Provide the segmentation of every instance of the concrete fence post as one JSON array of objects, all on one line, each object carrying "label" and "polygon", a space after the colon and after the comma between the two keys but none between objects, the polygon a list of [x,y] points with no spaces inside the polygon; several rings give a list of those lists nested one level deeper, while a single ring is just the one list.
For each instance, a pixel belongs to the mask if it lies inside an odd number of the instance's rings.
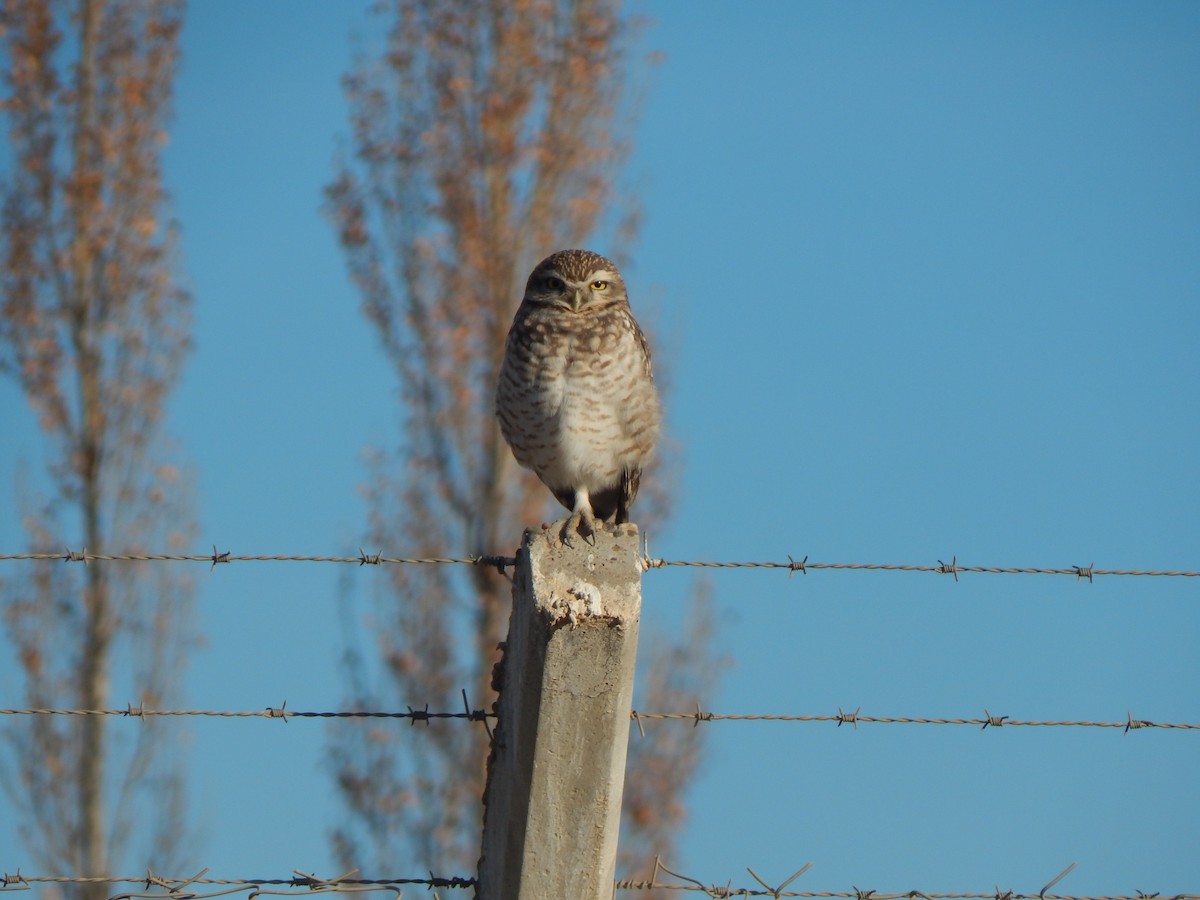
[{"label": "concrete fence post", "polygon": [[637,527],[624,524],[614,533],[597,531],[594,545],[577,538],[571,546],[562,546],[556,529],[527,530],[516,562],[509,634],[499,673],[499,709],[488,769],[478,891],[480,900],[610,900],[612,895],[640,613],[641,560]]}]

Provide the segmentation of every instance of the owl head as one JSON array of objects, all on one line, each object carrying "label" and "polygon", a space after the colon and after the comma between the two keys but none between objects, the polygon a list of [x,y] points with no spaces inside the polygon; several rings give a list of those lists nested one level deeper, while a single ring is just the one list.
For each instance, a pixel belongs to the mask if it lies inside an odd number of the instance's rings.
[{"label": "owl head", "polygon": [[556,252],[540,262],[533,270],[527,282],[523,303],[583,314],[614,305],[627,303],[626,288],[615,263],[605,257],[590,251],[578,249],[568,249]]}]

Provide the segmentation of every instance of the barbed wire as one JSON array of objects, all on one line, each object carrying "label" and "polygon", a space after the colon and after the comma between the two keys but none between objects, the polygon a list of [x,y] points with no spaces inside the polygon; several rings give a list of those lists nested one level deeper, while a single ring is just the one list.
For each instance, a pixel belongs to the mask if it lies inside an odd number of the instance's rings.
[{"label": "barbed wire", "polygon": [[995,716],[985,709],[985,718],[894,717],[861,715],[861,707],[852,712],[846,712],[840,707],[837,714],[793,715],[765,714],[722,714],[702,711],[698,705],[694,712],[682,713],[650,713],[632,710],[630,716],[644,737],[643,720],[688,720],[695,726],[702,722],[723,721],[818,722],[834,722],[839,727],[846,723],[856,728],[859,723],[882,724],[946,725],[992,727],[1002,726],[1120,728],[1126,733],[1131,730],[1145,728],[1200,730],[1200,723],[1170,723],[1136,719],[1128,711],[1126,721],[1057,720],[1028,720],[1014,719],[1009,716]]},{"label": "barbed wire", "polygon": [[[615,889],[628,891],[647,890],[687,891],[703,893],[714,898],[725,898],[763,896],[777,898],[846,898],[850,900],[949,900],[1152,900],[1161,894],[1138,891],[1132,895],[1111,895],[1097,896],[1052,894],[1046,892],[1077,867],[1077,863],[1071,863],[1037,892],[1028,894],[1009,890],[1004,892],[997,886],[993,892],[985,893],[904,891],[885,892],[855,888],[850,891],[809,891],[787,890],[788,886],[812,867],[813,863],[809,862],[779,884],[771,885],[748,866],[746,870],[760,887],[734,887],[731,880],[724,885],[706,884],[699,880],[671,870],[656,855],[650,880],[620,880],[615,883]],[[1200,896],[1191,892],[1162,897],[1162,900],[1200,900]],[[659,882],[658,878],[661,871],[684,883]]]},{"label": "barbed wire", "polygon": [[1120,728],[1125,734],[1134,729],[1151,728],[1190,730],[1200,730],[1200,723],[1155,722],[1143,719],[1136,719],[1127,711],[1127,719],[1123,721],[1061,720],[1030,720],[1014,719],[1007,715],[995,716],[986,709],[984,718],[896,717],[861,715],[861,706],[853,712],[846,712],[840,707],[837,714],[795,715],[761,714],[722,714],[702,711],[698,705],[694,712],[682,713],[650,713],[632,710],[630,716],[644,737],[643,720],[689,720],[695,726],[702,722],[723,721],[813,722],[834,722],[839,727],[846,723],[856,728],[860,723],[879,724],[943,725],[993,727],[1061,727]]},{"label": "barbed wire", "polygon": [[501,572],[515,563],[515,557],[499,556],[440,557],[415,558],[387,557],[380,553],[368,554],[360,548],[359,556],[299,555],[295,554],[261,555],[236,555],[229,551],[219,551],[215,544],[211,554],[124,553],[98,554],[87,550],[77,551],[68,548],[60,552],[40,552],[0,554],[0,561],[57,561],[90,563],[97,562],[204,562],[214,569],[218,565],[239,562],[295,562],[370,565],[479,565],[499,568]]},{"label": "barbed wire", "polygon": [[[145,877],[91,876],[26,876],[18,869],[15,875],[4,873],[0,891],[29,890],[38,885],[76,884],[143,885],[142,889],[114,894],[111,900],[146,898],[150,900],[201,900],[248,891],[247,900],[262,895],[293,896],[324,892],[357,893],[388,891],[401,898],[403,886],[458,889],[477,888],[478,882],[475,877],[434,875],[406,878],[370,879],[356,877],[358,869],[329,880],[297,869],[291,878],[261,879],[235,879],[208,878],[208,868],[189,878],[160,877],[148,870]],[[1025,893],[997,888],[990,893],[863,890],[855,886],[849,891],[811,891],[789,890],[789,886],[814,865],[810,862],[775,886],[747,866],[746,870],[758,885],[734,887],[731,880],[724,885],[709,884],[667,868],[656,856],[650,880],[627,879],[614,881],[615,891],[690,891],[716,898],[750,897],[799,898],[843,898],[847,900],[1156,900],[1200,900],[1200,894],[1184,893],[1165,896],[1140,890],[1131,895],[1071,895],[1047,893],[1051,888],[1077,867],[1072,863],[1037,892]],[[659,881],[660,872],[672,877],[676,882]]]},{"label": "barbed wire", "polygon": [[810,571],[824,570],[839,571],[873,571],[929,573],[953,576],[956,582],[960,573],[1046,575],[1071,576],[1080,581],[1085,579],[1090,582],[1100,576],[1185,577],[1200,577],[1200,571],[1178,570],[1096,569],[1094,563],[1087,566],[1073,565],[1066,568],[976,566],[958,565],[955,555],[949,563],[938,560],[938,565],[860,563],[829,563],[809,561],[807,556],[798,561],[789,555],[788,562],[698,561],[644,558],[644,566],[650,569],[672,567],[785,569],[792,573],[806,574]]},{"label": "barbed wire", "polygon": [[[815,571],[871,571],[927,573],[952,576],[957,582],[959,574],[1049,575],[1074,577],[1078,581],[1107,576],[1134,577],[1200,577],[1200,570],[1103,569],[1090,565],[1072,565],[1064,568],[979,566],[959,565],[955,555],[948,564],[939,559],[936,564],[841,563],[809,561],[807,556],[799,560],[789,555],[787,561],[731,561],[671,560],[643,555],[641,561],[644,570],[685,567],[733,569],[776,569],[803,574]],[[16,553],[0,554],[0,562],[25,561],[106,562],[207,562],[211,567],[238,562],[293,562],[365,565],[465,565],[493,567],[502,573],[515,564],[515,556],[483,555],[459,557],[390,557],[382,553],[368,554],[360,548],[358,556],[301,555],[293,554],[263,555],[236,555],[229,551],[219,551],[214,544],[212,553],[200,554],[121,553],[103,554],[67,549],[60,552]]]},{"label": "barbed wire", "polygon": [[[704,711],[698,707],[693,712],[645,712],[631,709],[630,717],[644,737],[643,722],[649,720],[690,721],[695,726],[703,722],[749,722],[834,723],[839,727],[844,724],[857,728],[859,724],[977,726],[984,730],[990,727],[1064,727],[1120,729],[1125,733],[1133,730],[1149,728],[1181,730],[1200,730],[1200,723],[1160,722],[1134,718],[1129,711],[1125,720],[1107,721],[1069,719],[1051,720],[1015,719],[1007,715],[993,715],[985,708],[983,717],[923,717],[862,715],[861,707],[850,713],[839,707],[837,714],[726,714]],[[409,720],[410,724],[435,720],[460,720],[482,723],[490,731],[489,721],[497,718],[496,713],[474,708],[468,703],[464,690],[464,711],[430,711],[427,703],[423,708],[407,707],[405,711],[367,710],[304,711],[287,709],[286,701],[279,707],[267,707],[261,710],[191,710],[153,709],[129,704],[124,708],[90,709],[68,708],[50,708],[0,709],[0,716],[107,716],[141,719],[160,717],[259,718],[288,720],[292,718],[368,718]]]},{"label": "barbed wire", "polygon": [[461,692],[464,711],[430,711],[428,703],[422,708],[407,706],[405,711],[357,710],[319,711],[288,710],[286,700],[278,707],[267,707],[261,710],[180,710],[147,708],[141,704],[135,707],[130,703],[124,708],[91,709],[73,708],[48,708],[0,709],[0,716],[111,716],[144,720],[155,717],[265,718],[287,721],[292,718],[395,719],[407,719],[412,726],[421,721],[428,725],[431,720],[463,720],[482,723],[490,738],[492,731],[488,720],[497,718],[495,713],[471,707],[464,688]]},{"label": "barbed wire", "polygon": [[[144,885],[143,890],[118,893],[109,900],[129,900],[133,898],[160,898],[164,900],[200,900],[248,891],[247,900],[262,895],[296,896],[322,892],[363,893],[375,891],[387,891],[402,897],[402,886],[422,886],[431,890],[435,888],[473,888],[478,884],[474,877],[453,876],[447,877],[430,874],[426,877],[375,879],[356,878],[357,868],[333,879],[324,879],[297,869],[291,878],[269,879],[222,879],[205,877],[210,870],[206,868],[191,878],[173,878],[157,876],[149,869],[145,877],[93,876],[26,876],[18,869],[15,875],[5,873],[0,884],[0,891],[29,890],[37,885],[78,884],[136,884]],[[217,890],[186,890],[193,886],[206,886]]]}]

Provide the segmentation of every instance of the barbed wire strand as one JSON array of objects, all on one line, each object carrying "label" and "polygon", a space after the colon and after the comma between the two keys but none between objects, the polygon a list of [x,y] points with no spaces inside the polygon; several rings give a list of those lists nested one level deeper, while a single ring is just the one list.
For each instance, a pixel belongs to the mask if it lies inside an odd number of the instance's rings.
[{"label": "barbed wire strand", "polygon": [[[734,887],[731,879],[725,885],[711,884],[671,870],[655,856],[653,872],[649,880],[620,880],[615,883],[616,890],[634,891],[647,890],[687,891],[702,893],[714,898],[750,897],[755,896],[782,898],[846,898],[850,900],[950,900],[1150,900],[1161,896],[1157,893],[1147,893],[1139,890],[1134,895],[1114,895],[1096,896],[1052,894],[1047,892],[1078,865],[1072,863],[1037,892],[1028,894],[1009,890],[1004,892],[998,887],[991,893],[939,893],[914,890],[894,892],[861,889],[855,886],[852,891],[810,891],[786,890],[789,885],[813,866],[808,863],[778,885],[771,885],[747,866],[747,871],[761,887]],[[1181,893],[1162,898],[1162,900],[1200,900],[1200,895],[1192,893]],[[658,877],[661,871],[683,883],[660,882]]]},{"label": "barbed wire strand", "polygon": [[[459,876],[435,876],[381,879],[356,878],[357,868],[333,879],[324,879],[297,869],[291,878],[262,879],[244,878],[224,879],[207,877],[208,868],[187,879],[162,877],[148,870],[145,877],[99,876],[39,876],[23,875],[19,868],[14,876],[5,872],[0,891],[28,890],[37,885],[78,884],[143,884],[144,890],[116,894],[110,900],[125,900],[136,897],[176,900],[200,900],[245,891],[252,897],[262,894],[292,896],[323,892],[355,893],[384,890],[402,896],[401,886],[415,885],[429,888],[474,888],[477,884],[476,878]],[[220,888],[212,891],[184,890],[194,885]],[[277,890],[277,888],[293,888],[298,890]]]},{"label": "barbed wire strand", "polygon": [[[648,720],[689,721],[695,726],[703,722],[747,722],[834,723],[838,726],[866,724],[977,726],[984,730],[990,727],[1063,727],[1120,729],[1126,733],[1132,730],[1150,728],[1181,730],[1200,730],[1200,723],[1165,722],[1134,718],[1129,711],[1125,721],[1101,721],[1072,719],[1050,720],[1027,720],[992,714],[986,708],[984,717],[923,717],[862,715],[861,708],[849,713],[840,708],[836,714],[726,714],[704,711],[698,708],[690,712],[645,712],[631,709],[630,717],[644,737],[643,722]],[[489,720],[497,719],[496,713],[474,708],[467,703],[464,691],[464,711],[430,711],[427,704],[422,708],[407,707],[406,711],[360,710],[307,711],[287,709],[286,701],[279,707],[267,707],[262,710],[195,710],[153,709],[129,704],[124,708],[90,709],[68,708],[19,708],[0,709],[0,716],[105,716],[144,719],[157,717],[259,718],[288,720],[293,718],[392,719],[407,719],[413,724],[435,720],[462,720],[482,723],[490,730]]]},{"label": "barbed wire strand", "polygon": [[301,711],[270,707],[260,711],[176,710],[150,709],[130,706],[126,708],[93,709],[43,708],[15,709],[0,709],[0,715],[21,716],[103,716],[126,717],[144,719],[152,717],[266,718],[287,720],[293,718],[365,718],[408,719],[414,722],[442,719],[463,719],[482,722],[485,718],[495,718],[495,714],[482,711],[465,712],[440,712],[418,709],[403,712],[391,711]]},{"label": "barbed wire strand", "polygon": [[[788,561],[731,561],[669,560],[645,555],[642,559],[643,570],[651,570],[678,567],[737,569],[746,568],[778,569],[805,574],[811,571],[871,571],[928,573],[953,576],[957,582],[959,574],[998,574],[1071,576],[1080,581],[1105,576],[1140,577],[1200,577],[1200,570],[1107,569],[1078,565],[1063,568],[979,566],[959,565],[955,555],[949,563],[938,560],[936,564],[845,563],[808,561],[807,556],[799,560],[789,555]],[[260,555],[236,555],[229,551],[219,551],[215,544],[210,554],[117,553],[103,554],[67,549],[60,552],[14,553],[0,554],[0,562],[28,561],[105,562],[207,562],[211,567],[238,562],[292,562],[367,565],[471,565],[497,568],[502,574],[515,563],[515,557],[502,555],[412,558],[383,556],[382,552],[369,555],[361,549],[358,556],[302,555],[294,554]]]},{"label": "barbed wire strand", "polygon": [[427,703],[420,709],[409,706],[403,711],[361,710],[317,711],[288,710],[286,700],[278,707],[267,707],[262,710],[181,710],[147,708],[143,705],[134,706],[130,703],[124,708],[91,709],[73,708],[46,708],[0,709],[0,715],[19,716],[111,716],[144,720],[154,717],[266,718],[287,721],[292,718],[349,718],[408,719],[413,726],[418,722],[428,723],[434,719],[464,720],[482,723],[491,737],[491,730],[488,720],[497,718],[495,713],[471,707],[464,688],[461,692],[464,707],[463,711],[430,711]]},{"label": "barbed wire strand", "polygon": [[1030,720],[1014,719],[1008,715],[996,716],[986,709],[984,718],[896,717],[861,715],[861,707],[853,712],[846,712],[839,707],[838,714],[794,715],[756,714],[723,714],[703,711],[698,707],[694,712],[678,713],[651,713],[632,710],[630,715],[644,736],[641,720],[690,720],[694,726],[702,722],[725,721],[811,722],[834,722],[839,726],[846,723],[856,728],[859,723],[890,724],[979,726],[983,729],[1002,726],[1027,727],[1063,727],[1118,728],[1126,732],[1136,729],[1153,728],[1188,730],[1200,730],[1200,723],[1155,722],[1143,719],[1136,719],[1127,711],[1127,719],[1123,721],[1061,720]]},{"label": "barbed wire strand", "polygon": [[[157,900],[200,900],[246,891],[249,899],[263,894],[285,896],[326,892],[354,893],[385,890],[402,897],[402,886],[461,889],[478,887],[477,878],[461,876],[437,876],[379,879],[358,878],[356,869],[332,879],[324,879],[297,869],[291,878],[263,879],[227,879],[207,877],[208,868],[189,878],[160,877],[148,870],[145,877],[91,876],[24,876],[18,868],[16,875],[4,874],[0,891],[29,890],[38,885],[77,884],[144,885],[143,890],[116,894],[110,900],[129,900],[136,897]],[[982,893],[864,890],[855,886],[849,891],[810,891],[788,890],[788,886],[812,867],[811,861],[777,885],[772,885],[750,868],[745,869],[759,886],[734,887],[731,880],[724,885],[708,884],[670,869],[656,856],[650,880],[616,880],[613,888],[623,891],[663,890],[697,892],[716,898],[761,896],[779,898],[844,898],[848,900],[1016,900],[1156,900],[1161,894],[1139,891],[1131,895],[1067,895],[1047,892],[1077,866],[1072,863],[1036,893],[996,890]],[[1200,900],[1200,894],[1183,893],[1166,896],[1160,900]],[[662,872],[678,881],[665,883],[658,879]],[[189,890],[194,887],[213,888],[217,890]]]},{"label": "barbed wire strand", "polygon": [[219,551],[215,544],[211,554],[119,553],[103,554],[67,549],[61,552],[16,553],[0,554],[0,561],[57,561],[90,563],[97,562],[200,562],[209,563],[210,567],[237,562],[296,562],[352,564],[360,565],[479,565],[496,567],[503,572],[505,568],[514,564],[516,558],[503,556],[440,557],[417,558],[387,557],[381,553],[368,554],[360,548],[359,556],[301,555],[297,554],[257,555],[236,555],[229,551]]},{"label": "barbed wire strand", "polygon": [[976,566],[957,565],[956,555],[949,564],[938,559],[938,565],[862,563],[829,563],[808,561],[807,556],[798,561],[789,555],[788,562],[772,562],[668,560],[646,557],[642,562],[647,569],[674,567],[727,568],[754,568],[783,569],[804,574],[814,570],[910,572],[952,575],[956,581],[959,573],[994,574],[1021,574],[1071,576],[1079,580],[1086,579],[1090,582],[1098,576],[1200,577],[1200,571],[1176,570],[1096,569],[1094,563],[1088,566],[1073,565],[1065,568]]}]

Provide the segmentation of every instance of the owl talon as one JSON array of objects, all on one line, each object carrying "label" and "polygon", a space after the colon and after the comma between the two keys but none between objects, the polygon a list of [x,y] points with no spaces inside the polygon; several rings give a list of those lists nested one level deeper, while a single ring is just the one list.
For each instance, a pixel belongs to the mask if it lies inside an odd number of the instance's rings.
[{"label": "owl talon", "polygon": [[560,541],[564,546],[573,547],[572,534],[578,534],[585,542],[595,547],[596,540],[595,536],[596,528],[594,518],[585,510],[574,513],[565,520],[560,531]]}]

